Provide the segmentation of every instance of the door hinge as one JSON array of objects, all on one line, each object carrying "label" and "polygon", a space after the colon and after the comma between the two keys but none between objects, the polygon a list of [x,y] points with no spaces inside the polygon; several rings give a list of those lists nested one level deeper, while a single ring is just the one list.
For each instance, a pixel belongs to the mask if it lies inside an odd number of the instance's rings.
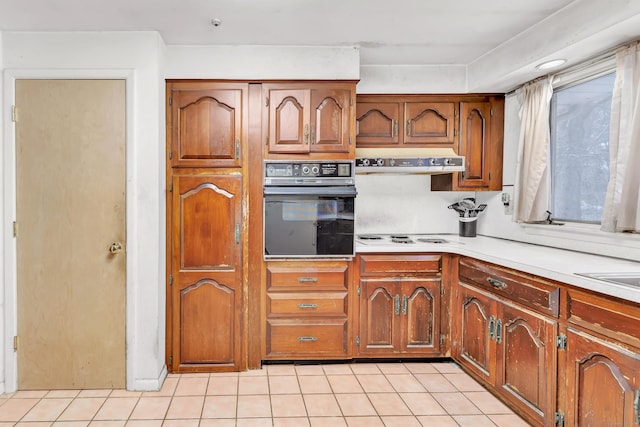
[{"label": "door hinge", "polygon": [[265,106],[268,107],[269,107],[269,102],[270,104],[269,97],[266,97],[265,100]]},{"label": "door hinge", "polygon": [[556,426],[560,427],[564,427],[564,414],[560,412],[556,412],[555,415],[555,422]]},{"label": "door hinge", "polygon": [[172,96],[170,96],[169,99],[169,104],[171,107],[172,103]]},{"label": "door hinge", "polygon": [[492,118],[493,114],[493,108],[491,108],[490,111],[490,115]]},{"label": "door hinge", "polygon": [[17,237],[18,235],[18,223],[15,221],[13,221],[13,237]]},{"label": "door hinge", "polygon": [[357,346],[361,345],[360,344],[360,338],[358,335],[355,340]]},{"label": "door hinge", "polygon": [[172,151],[170,150],[168,154],[169,160],[173,159],[172,158]]},{"label": "door hinge", "polygon": [[169,357],[169,365],[172,365],[173,363],[173,357],[171,354]]},{"label": "door hinge", "polygon": [[439,339],[439,343],[441,347],[442,346],[444,342],[444,336],[445,335],[441,334]]},{"label": "door hinge", "polygon": [[171,273],[169,276],[169,285],[172,286],[173,284],[173,277]]},{"label": "door hinge", "polygon": [[357,295],[360,296],[361,294],[361,289],[359,286],[357,289]]},{"label": "door hinge", "polygon": [[18,349],[18,336],[14,336],[13,339],[13,347],[14,351],[17,351]]},{"label": "door hinge", "polygon": [[236,244],[240,243],[240,235],[241,233],[240,228],[240,224],[236,224],[235,229],[235,238]]},{"label": "door hinge", "polygon": [[235,146],[235,159],[238,160],[240,156],[240,143],[239,139],[236,139]]},{"label": "door hinge", "polygon": [[444,295],[445,291],[444,290],[444,285],[441,281],[440,288],[440,294],[443,295]]},{"label": "door hinge", "polygon": [[173,184],[171,183],[169,183],[169,192],[172,192],[173,190]]},{"label": "door hinge", "polygon": [[560,334],[557,337],[557,347],[559,350],[563,350],[566,351],[567,347],[567,339],[566,335]]},{"label": "door hinge", "polygon": [[349,136],[349,145],[352,145],[352,136]]},{"label": "door hinge", "polygon": [[13,122],[17,122],[18,120],[18,113],[17,108],[14,104],[12,107],[12,120]]}]

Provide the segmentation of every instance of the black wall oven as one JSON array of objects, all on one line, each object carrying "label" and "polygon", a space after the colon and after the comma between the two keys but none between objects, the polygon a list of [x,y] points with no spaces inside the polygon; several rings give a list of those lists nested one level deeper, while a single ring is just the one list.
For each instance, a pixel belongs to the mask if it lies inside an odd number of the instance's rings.
[{"label": "black wall oven", "polygon": [[355,223],[354,212],[356,192],[354,181],[354,164],[350,161],[266,161],[264,171],[264,258],[317,257],[350,257],[354,255],[354,229]]}]

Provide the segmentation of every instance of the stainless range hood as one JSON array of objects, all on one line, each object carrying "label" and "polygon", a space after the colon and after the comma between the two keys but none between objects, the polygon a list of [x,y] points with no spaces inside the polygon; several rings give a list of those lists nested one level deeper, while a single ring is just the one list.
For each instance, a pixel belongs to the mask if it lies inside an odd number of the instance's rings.
[{"label": "stainless range hood", "polygon": [[463,156],[459,156],[451,148],[356,148],[356,156],[355,170],[356,174],[382,173],[405,174],[440,174],[465,171],[465,160]]}]

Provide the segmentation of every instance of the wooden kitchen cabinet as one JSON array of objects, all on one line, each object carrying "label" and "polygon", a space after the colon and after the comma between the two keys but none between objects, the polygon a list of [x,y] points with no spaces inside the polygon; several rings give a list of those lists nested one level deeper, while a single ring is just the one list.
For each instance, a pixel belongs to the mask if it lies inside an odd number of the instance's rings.
[{"label": "wooden kitchen cabinet", "polygon": [[239,370],[241,345],[242,269],[242,248],[240,242],[240,229],[242,217],[242,177],[238,175],[190,174],[186,170],[184,174],[174,174],[172,178],[172,196],[171,239],[172,244],[171,273],[169,279],[169,312],[171,316],[171,338],[169,352],[170,369],[175,372]]},{"label": "wooden kitchen cabinet", "polygon": [[357,292],[359,296],[359,331],[356,343],[359,355],[369,357],[383,357],[412,355],[417,356],[440,355],[442,351],[441,344],[441,295],[443,291],[441,280],[441,255],[392,255],[358,255],[359,280]]},{"label": "wooden kitchen cabinet", "polygon": [[[462,258],[459,267],[459,282],[454,312],[454,336],[459,337],[452,351],[454,358],[468,371],[478,379],[490,387],[529,420],[537,425],[546,426],[554,425],[553,416],[556,406],[556,373],[557,367],[556,348],[552,344],[557,335],[558,319],[542,313],[548,310],[558,314],[558,302],[555,296],[560,290],[552,284],[542,281],[538,282],[531,277],[519,276],[512,271],[468,258]],[[537,307],[540,312],[533,311],[526,307]],[[528,300],[534,294],[533,301]],[[528,304],[518,304],[524,301]]]},{"label": "wooden kitchen cabinet", "polygon": [[168,107],[167,132],[171,142],[168,153],[169,161],[172,167],[240,167],[242,151],[248,132],[247,110],[248,102],[248,84],[227,82],[168,82],[167,87]]},{"label": "wooden kitchen cabinet", "polygon": [[640,424],[640,308],[637,304],[570,289],[567,296],[567,315],[566,344],[562,347],[566,354],[566,361],[561,367],[561,377],[565,379],[562,388],[564,392],[564,402],[560,405],[559,412],[563,414],[566,426],[636,426]]},{"label": "wooden kitchen cabinet", "polygon": [[350,270],[348,261],[269,261],[266,266],[264,335],[264,358],[272,360],[290,359],[347,358],[350,354],[349,306]]},{"label": "wooden kitchen cabinet", "polygon": [[262,85],[263,97],[265,101],[264,122],[266,126],[265,133],[267,141],[265,158],[274,159],[281,158],[281,154],[317,155],[326,158],[353,158],[355,147],[352,134],[354,113],[355,83],[349,82],[319,82],[293,83],[266,83]]},{"label": "wooden kitchen cabinet", "polygon": [[459,172],[451,174],[433,175],[431,181],[431,188],[435,191],[502,191],[503,151],[504,127],[504,96],[490,96],[485,99],[475,99],[469,98],[461,101],[459,105],[459,133],[458,144],[456,152],[465,157],[465,172]]},{"label": "wooden kitchen cabinet", "polygon": [[362,148],[381,147],[446,147],[455,148],[455,141],[457,130],[456,117],[458,110],[458,99],[454,98],[435,95],[428,96],[408,95],[358,95],[356,106],[356,140],[357,146]]}]

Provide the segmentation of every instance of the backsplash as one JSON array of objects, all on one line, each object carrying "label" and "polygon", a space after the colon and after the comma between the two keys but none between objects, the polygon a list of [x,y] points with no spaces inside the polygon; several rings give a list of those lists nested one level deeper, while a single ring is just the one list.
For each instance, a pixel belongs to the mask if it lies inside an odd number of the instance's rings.
[{"label": "backsplash", "polygon": [[356,234],[385,233],[458,233],[458,216],[454,211],[447,208],[447,206],[465,197],[474,197],[475,192],[431,192],[430,187],[430,176],[410,174],[405,175],[387,174],[372,174],[368,175],[356,175],[356,186],[358,193],[356,200]]}]

